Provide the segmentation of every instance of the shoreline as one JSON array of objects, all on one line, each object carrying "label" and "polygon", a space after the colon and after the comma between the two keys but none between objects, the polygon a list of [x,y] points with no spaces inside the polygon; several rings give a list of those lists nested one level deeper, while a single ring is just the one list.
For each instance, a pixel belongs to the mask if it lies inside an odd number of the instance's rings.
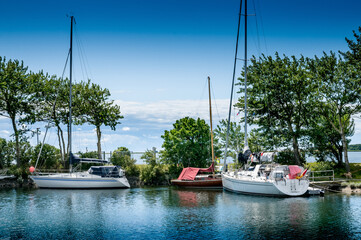
[{"label": "shoreline", "polygon": [[[1,190],[12,189],[38,189],[38,188],[30,178],[23,180],[25,179],[18,179],[17,180],[15,176],[5,176],[7,177],[0,178],[0,192]],[[348,185],[339,185],[338,189],[334,189],[334,187],[328,191],[325,187],[325,191],[329,193],[340,193],[344,195],[361,195],[361,184],[360,186],[356,186],[351,183],[346,184]],[[147,185],[143,183],[145,182],[140,181],[139,177],[128,177],[128,180],[130,184],[131,188],[139,188],[147,186],[154,187],[166,186],[170,186],[170,184],[152,185]]]}]

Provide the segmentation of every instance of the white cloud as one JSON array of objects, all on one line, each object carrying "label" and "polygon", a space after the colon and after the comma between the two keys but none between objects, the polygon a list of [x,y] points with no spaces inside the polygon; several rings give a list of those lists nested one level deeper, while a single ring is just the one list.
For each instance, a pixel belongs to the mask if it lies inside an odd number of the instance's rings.
[{"label": "white cloud", "polygon": [[9,137],[11,133],[9,131],[5,130],[0,130],[0,137],[7,138]]},{"label": "white cloud", "polygon": [[[188,116],[195,118],[199,117],[208,121],[209,121],[209,109],[208,100],[172,100],[152,102],[135,102],[116,100],[115,103],[120,106],[121,111],[125,118],[129,117],[138,119],[150,123],[152,122],[160,124],[167,124],[174,123],[178,119]],[[213,102],[212,107],[213,117],[213,121],[216,122],[222,119],[227,118],[228,112],[228,108],[229,100],[225,99],[220,99]]]},{"label": "white cloud", "polygon": [[130,131],[130,128],[128,127],[124,127],[123,126],[122,131]]}]

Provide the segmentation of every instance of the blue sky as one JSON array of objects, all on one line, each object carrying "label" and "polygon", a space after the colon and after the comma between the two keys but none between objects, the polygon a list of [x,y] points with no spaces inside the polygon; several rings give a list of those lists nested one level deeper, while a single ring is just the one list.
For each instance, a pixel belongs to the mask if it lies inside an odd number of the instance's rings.
[{"label": "blue sky", "polygon": [[[147,0],[89,1],[19,1],[1,0],[2,16],[0,23],[0,55],[12,59],[23,60],[30,70],[36,72],[40,70],[61,76],[69,46],[70,19],[66,16],[74,14],[76,21],[74,47],[74,77],[76,82],[88,78],[111,91],[112,97],[120,106],[125,118],[115,132],[103,127],[103,150],[112,151],[120,146],[125,146],[134,151],[142,151],[155,147],[160,148],[162,143],[161,135],[167,130],[171,129],[175,120],[187,116],[209,119],[207,101],[206,80],[209,75],[212,81],[214,124],[220,119],[226,118],[230,92],[239,4],[239,0],[163,0],[151,1]],[[361,1],[354,0],[336,1],[314,1],[306,0],[285,1],[255,0],[248,3],[248,13],[254,15],[249,17],[249,55],[272,55],[277,51],[282,54],[300,56],[300,54],[310,57],[331,51],[348,50],[344,37],[352,38],[352,30],[356,30],[361,24]],[[76,126],[74,134],[74,150],[96,150],[96,135],[91,126]],[[10,120],[3,118],[0,121],[0,137],[8,137],[11,133]],[[351,143],[361,143],[361,121],[356,118],[356,132]],[[54,131],[47,141],[52,144],[57,145]],[[243,47],[239,54],[243,57]],[[43,123],[32,127],[42,127]],[[33,137],[32,144],[37,141]]]}]

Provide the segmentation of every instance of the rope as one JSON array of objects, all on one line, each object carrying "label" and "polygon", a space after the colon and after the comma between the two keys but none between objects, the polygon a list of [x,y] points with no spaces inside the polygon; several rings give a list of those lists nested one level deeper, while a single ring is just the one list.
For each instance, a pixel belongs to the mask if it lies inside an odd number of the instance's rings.
[{"label": "rope", "polygon": [[332,192],[339,193],[343,192],[342,191],[334,190],[327,187],[320,186],[315,184],[309,184],[312,185],[314,187],[315,187],[325,190]]}]

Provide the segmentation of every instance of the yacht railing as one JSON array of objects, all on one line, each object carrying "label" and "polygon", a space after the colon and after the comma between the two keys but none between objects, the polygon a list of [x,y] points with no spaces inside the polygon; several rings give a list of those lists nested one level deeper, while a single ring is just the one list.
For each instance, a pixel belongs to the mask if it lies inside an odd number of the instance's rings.
[{"label": "yacht railing", "polygon": [[309,179],[311,182],[320,181],[335,181],[334,170],[324,170],[320,171],[310,171],[308,175]]}]

